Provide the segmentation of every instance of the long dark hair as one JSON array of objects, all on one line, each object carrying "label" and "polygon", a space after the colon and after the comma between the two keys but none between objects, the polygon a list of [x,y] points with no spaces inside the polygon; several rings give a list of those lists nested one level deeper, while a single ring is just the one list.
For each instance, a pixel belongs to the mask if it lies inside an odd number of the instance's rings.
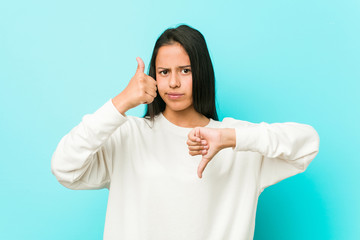
[{"label": "long dark hair", "polygon": [[[208,118],[218,120],[218,118],[215,103],[215,79],[213,67],[210,57],[205,39],[199,31],[186,25],[181,25],[175,28],[170,28],[164,31],[157,40],[155,44],[150,64],[149,75],[156,80],[156,73],[155,62],[159,48],[165,45],[171,45],[175,43],[180,43],[187,53],[190,60],[193,84],[192,83],[193,103],[195,110]],[[149,117],[152,119],[161,112],[165,110],[166,105],[157,91],[157,95],[152,103],[148,104],[144,118],[145,117]]]}]

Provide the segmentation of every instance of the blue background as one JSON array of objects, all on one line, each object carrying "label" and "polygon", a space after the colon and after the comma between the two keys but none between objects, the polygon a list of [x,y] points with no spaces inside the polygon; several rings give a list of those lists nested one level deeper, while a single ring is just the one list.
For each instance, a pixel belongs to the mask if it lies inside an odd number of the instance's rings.
[{"label": "blue background", "polygon": [[[354,0],[252,1],[134,1],[15,1],[0,1],[0,98],[1,102],[0,137],[1,158],[0,177],[1,190],[0,207],[0,239],[102,239],[108,191],[72,191],[60,185],[50,171],[51,156],[62,136],[81,121],[82,116],[94,111],[125,88],[136,69],[136,57],[141,56],[148,67],[155,40],[167,28],[184,22],[201,31],[206,38],[216,73],[218,110],[221,118],[228,116],[254,122],[277,122],[294,121],[313,125],[321,137],[320,152],[306,172],[292,177],[266,189],[260,196],[256,221],[255,239],[359,239],[360,233],[359,142],[360,20],[360,1]],[[129,111],[129,115],[141,116],[145,110],[143,105]]]}]

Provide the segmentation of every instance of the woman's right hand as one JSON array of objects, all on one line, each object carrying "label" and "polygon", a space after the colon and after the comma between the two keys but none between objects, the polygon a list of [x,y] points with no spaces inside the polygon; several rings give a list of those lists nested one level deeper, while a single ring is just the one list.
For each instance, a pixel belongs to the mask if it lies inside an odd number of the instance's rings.
[{"label": "woman's right hand", "polygon": [[156,90],[157,92],[157,84],[155,80],[150,76],[149,76],[144,73],[145,67],[143,60],[139,57],[137,57],[138,66],[135,75],[131,79],[127,86],[122,92],[112,99],[112,102],[119,112],[124,115],[126,111],[137,106],[141,104],[148,104],[152,102],[157,95]]}]

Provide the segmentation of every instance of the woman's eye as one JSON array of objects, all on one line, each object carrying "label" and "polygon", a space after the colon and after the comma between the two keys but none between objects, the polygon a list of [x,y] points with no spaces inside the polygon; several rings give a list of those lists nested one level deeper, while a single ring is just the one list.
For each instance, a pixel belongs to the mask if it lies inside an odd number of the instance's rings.
[{"label": "woman's eye", "polygon": [[188,69],[183,69],[183,73],[185,73],[185,74],[190,72],[192,70]]},{"label": "woman's eye", "polygon": [[162,70],[164,71],[160,71],[161,76],[162,75],[165,75],[169,72],[166,70]]}]

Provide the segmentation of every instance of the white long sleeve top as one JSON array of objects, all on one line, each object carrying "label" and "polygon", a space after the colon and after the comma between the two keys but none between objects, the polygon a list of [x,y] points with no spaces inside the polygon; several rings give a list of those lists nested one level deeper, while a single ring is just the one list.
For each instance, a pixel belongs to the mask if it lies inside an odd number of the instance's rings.
[{"label": "white long sleeve top", "polygon": [[61,184],[70,189],[94,189],[109,188],[109,194],[103,239],[108,240],[243,240],[253,239],[258,198],[263,189],[288,177],[304,171],[319,151],[319,138],[317,133],[311,126],[297,123],[262,123],[256,124],[225,117],[222,122],[211,119],[206,127],[217,128],[235,128],[236,136],[236,148],[227,148],[220,151],[208,164],[200,180],[197,175],[197,169],[202,156],[192,156],[188,154],[187,135],[191,129],[177,126],[168,121],[160,112],[152,123],[149,119],[121,115],[110,100],[93,114],[85,115],[81,123],[62,138],[53,155],[51,164],[52,172]]}]

